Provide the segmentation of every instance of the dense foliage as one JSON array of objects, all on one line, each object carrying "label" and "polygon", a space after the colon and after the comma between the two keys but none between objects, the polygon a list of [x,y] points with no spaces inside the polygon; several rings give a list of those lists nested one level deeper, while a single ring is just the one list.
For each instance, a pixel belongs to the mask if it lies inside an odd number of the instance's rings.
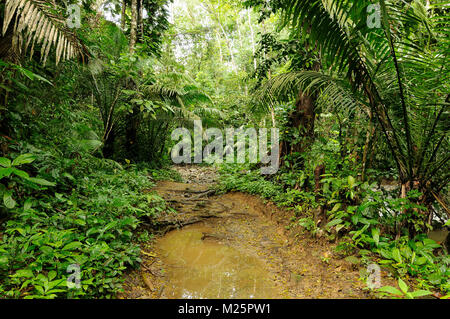
[{"label": "dense foliage", "polygon": [[[1,32],[0,43],[0,298],[112,298],[120,289],[125,269],[140,265],[139,243],[153,237],[149,227],[167,207],[162,199],[150,191],[156,179],[177,178],[169,168],[172,130],[179,127],[193,128],[193,120],[202,120],[203,127],[280,128],[280,169],[276,175],[261,176],[258,164],[220,164],[220,190],[254,193],[293,211],[292,227],[301,227],[313,235],[337,242],[337,251],[345,258],[356,257],[356,263],[365,265],[375,262],[398,276],[400,289],[385,286],[379,293],[415,298],[430,292],[449,295],[450,260],[448,256],[449,242],[431,240],[427,234],[435,228],[448,233],[449,155],[449,5],[444,1],[412,0],[266,0],[202,0],[184,1],[144,0],[66,1],[8,0],[0,4]],[[67,289],[71,265],[82,265],[82,290]],[[72,19],[71,5],[78,6],[81,25],[70,28],[66,19]],[[409,291],[404,278],[413,278],[414,292]]]}]

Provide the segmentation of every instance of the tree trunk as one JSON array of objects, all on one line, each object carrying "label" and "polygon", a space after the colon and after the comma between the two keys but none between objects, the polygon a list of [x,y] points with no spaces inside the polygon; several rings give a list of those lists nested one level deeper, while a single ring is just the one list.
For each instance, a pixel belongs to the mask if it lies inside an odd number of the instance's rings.
[{"label": "tree trunk", "polygon": [[248,22],[250,27],[251,35],[251,39],[252,47],[253,59],[254,69],[256,72],[257,66],[257,61],[255,56],[256,54],[256,49],[254,32],[251,19],[250,9],[247,10],[248,18]]},{"label": "tree trunk", "polygon": [[[321,182],[322,177],[326,172],[325,167],[324,165],[320,165],[315,168],[314,173],[315,188],[314,189],[316,202],[319,202],[321,198],[323,195],[323,186]],[[314,216],[314,220],[316,225],[324,225],[326,221],[326,212],[325,207],[326,206],[322,205],[315,211]]]},{"label": "tree trunk", "polygon": [[124,0],[122,1],[122,5],[121,22],[121,29],[124,30],[126,25],[126,0]]},{"label": "tree trunk", "polygon": [[361,179],[363,181],[365,181],[366,177],[367,169],[369,167],[368,162],[368,158],[369,152],[371,149],[371,142],[373,139],[375,132],[376,127],[374,123],[373,122],[373,118],[372,111],[369,112],[369,117],[370,121],[369,124],[369,128],[367,131],[366,135],[366,139],[363,152],[363,156],[362,163],[363,163]]},{"label": "tree trunk", "polygon": [[[285,149],[288,153],[281,155],[283,156],[297,152],[301,154],[305,153],[313,143],[315,139],[314,128],[315,130],[315,104],[316,96],[308,94],[300,90],[298,96],[296,103],[296,109],[290,116],[289,122],[292,127],[298,128],[303,137],[301,141],[295,144],[286,143]],[[320,62],[316,62],[312,65],[311,70],[316,71],[320,70]],[[304,168],[304,161],[301,159],[300,168]]]},{"label": "tree trunk", "polygon": [[125,147],[127,155],[127,159],[133,160],[137,162],[139,153],[137,140],[137,136],[139,127],[140,119],[140,111],[138,107],[133,107],[133,114],[128,114],[126,118],[127,125],[126,130],[126,143]]},{"label": "tree trunk", "polygon": [[[297,99],[295,111],[290,114],[289,119],[289,127],[299,128],[299,133],[303,137],[301,141],[297,143],[292,143],[289,141],[284,141],[280,156],[280,161],[282,161],[283,157],[287,155],[291,155],[293,152],[303,154],[307,151],[314,141],[315,115],[315,98],[300,91]],[[304,163],[300,163],[300,168],[303,167]]]},{"label": "tree trunk", "polygon": [[139,42],[141,42],[144,36],[144,32],[143,17],[143,5],[142,0],[138,0],[138,13],[137,26],[137,30],[139,30]]},{"label": "tree trunk", "polygon": [[296,111],[292,114],[291,118],[293,126],[302,130],[304,138],[302,142],[292,145],[292,151],[295,152],[304,153],[310,146],[314,140],[315,114],[315,105],[313,97],[304,93],[305,92],[300,91],[296,104]]},{"label": "tree trunk", "polygon": [[114,128],[107,137],[104,142],[103,150],[102,150],[104,158],[112,159],[114,154],[114,149],[115,135]]},{"label": "tree trunk", "polygon": [[222,46],[220,40],[219,34],[216,30],[216,35],[217,43],[219,48],[220,58],[221,64],[223,64],[224,60],[222,49]]},{"label": "tree trunk", "polygon": [[137,23],[138,15],[137,4],[137,0],[132,0],[131,5],[132,16],[131,23],[130,36],[129,51],[131,55],[135,52],[135,48],[137,37]]}]

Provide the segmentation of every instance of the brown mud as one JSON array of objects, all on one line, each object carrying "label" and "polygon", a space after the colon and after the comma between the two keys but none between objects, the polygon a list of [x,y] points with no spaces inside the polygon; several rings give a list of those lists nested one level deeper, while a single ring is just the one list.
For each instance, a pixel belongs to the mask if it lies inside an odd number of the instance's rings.
[{"label": "brown mud", "polygon": [[[243,299],[254,298],[372,298],[361,278],[358,267],[336,256],[334,252],[335,245],[322,238],[315,238],[298,228],[286,229],[293,213],[277,208],[274,204],[264,202],[258,197],[240,193],[217,195],[210,189],[216,178],[211,168],[189,167],[177,167],[185,183],[163,182],[158,183],[154,190],[168,202],[179,213],[162,216],[160,221],[162,232],[155,240],[142,246],[142,257],[143,261],[139,270],[132,271],[125,277],[124,292],[119,294],[118,298],[162,298],[221,298],[226,299],[239,298]],[[386,273],[382,271],[382,281],[386,279]]]}]

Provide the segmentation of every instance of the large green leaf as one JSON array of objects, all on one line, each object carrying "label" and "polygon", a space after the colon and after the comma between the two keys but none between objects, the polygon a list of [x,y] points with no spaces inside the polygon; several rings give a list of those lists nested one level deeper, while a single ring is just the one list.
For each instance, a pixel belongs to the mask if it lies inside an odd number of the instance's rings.
[{"label": "large green leaf", "polygon": [[3,202],[5,206],[9,209],[15,208],[16,202],[12,197],[12,191],[8,190],[9,191],[4,192],[3,197]]},{"label": "large green leaf", "polygon": [[34,183],[45,186],[54,186],[57,184],[52,182],[51,182],[41,178],[37,178],[31,177],[27,179]]},{"label": "large green leaf", "polygon": [[355,185],[356,181],[354,177],[350,175],[349,177],[348,175],[348,184],[350,189],[352,189]]},{"label": "large green leaf", "polygon": [[372,228],[371,233],[372,231],[372,237],[377,247],[379,244],[379,237],[380,233],[379,229],[375,228]]},{"label": "large green leaf", "polygon": [[406,283],[401,279],[398,279],[398,283],[401,290],[405,293],[407,293],[409,288],[408,287]]},{"label": "large green leaf", "polygon": [[392,251],[392,256],[394,260],[398,263],[402,263],[403,261],[402,259],[400,250],[398,248],[394,248]]},{"label": "large green leaf", "polygon": [[30,178],[29,177],[28,173],[22,170],[16,169],[17,168],[12,168],[12,173],[22,178],[26,179]]},{"label": "large green leaf", "polygon": [[28,278],[32,278],[34,276],[32,270],[28,269],[19,269],[21,270],[17,270],[16,273],[11,277],[17,277],[21,278],[23,277]]},{"label": "large green leaf", "polygon": [[11,167],[11,160],[8,159],[4,157],[0,157],[0,166],[2,166],[6,168]]},{"label": "large green leaf", "polygon": [[80,242],[72,242],[64,246],[65,247],[61,250],[73,250],[77,249],[82,246],[82,243]]},{"label": "large green leaf", "polygon": [[12,163],[12,166],[18,166],[20,165],[32,163],[36,158],[33,154],[30,154],[26,153],[28,154],[23,154],[14,159]]},{"label": "large green leaf", "polygon": [[401,291],[394,287],[390,286],[385,286],[378,289],[376,290],[379,292],[384,292],[389,293],[393,295],[400,296],[404,295],[403,294]]},{"label": "large green leaf", "polygon": [[432,292],[425,290],[416,290],[418,291],[410,292],[410,295],[415,298],[424,296],[431,295],[432,293]]},{"label": "large green leaf", "polygon": [[0,179],[2,179],[4,177],[9,177],[13,172],[13,168],[9,167],[5,168],[1,168],[0,171]]},{"label": "large green leaf", "polygon": [[343,222],[343,220],[339,218],[337,219],[335,219],[330,222],[325,226],[328,228],[330,228]]}]

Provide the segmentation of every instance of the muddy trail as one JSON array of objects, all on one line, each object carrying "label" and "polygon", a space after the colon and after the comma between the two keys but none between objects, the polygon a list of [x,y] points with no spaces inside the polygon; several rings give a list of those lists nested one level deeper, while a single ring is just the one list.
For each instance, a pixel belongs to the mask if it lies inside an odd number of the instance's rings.
[{"label": "muddy trail", "polygon": [[178,214],[168,214],[160,219],[161,235],[142,247],[142,263],[140,269],[131,272],[125,277],[124,292],[118,298],[164,299],[181,298],[240,298],[244,299],[253,298],[370,298],[356,266],[334,255],[334,245],[323,239],[316,239],[298,229],[285,229],[290,222],[292,213],[278,208],[270,203],[265,203],[258,197],[240,193],[217,195],[211,189],[215,181],[215,172],[212,168],[190,167],[176,167],[183,178],[184,183],[166,182],[159,182],[154,190],[161,196],[176,210]]}]

